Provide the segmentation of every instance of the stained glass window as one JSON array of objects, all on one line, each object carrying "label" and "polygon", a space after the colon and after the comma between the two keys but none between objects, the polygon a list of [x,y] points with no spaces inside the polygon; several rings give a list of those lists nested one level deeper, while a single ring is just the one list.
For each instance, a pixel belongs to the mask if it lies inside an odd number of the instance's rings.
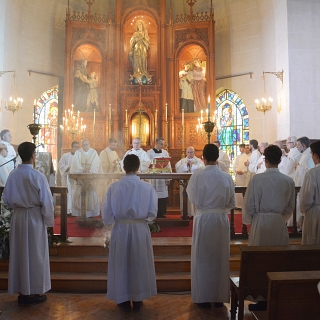
[{"label": "stained glass window", "polygon": [[239,144],[249,144],[249,116],[245,105],[239,95],[230,90],[226,89],[217,95],[216,100],[216,107],[217,113],[216,117],[217,129],[217,136],[221,145],[221,149],[227,153],[231,161],[231,170],[232,170],[235,157],[239,154]]},{"label": "stained glass window", "polygon": [[44,145],[39,147],[39,152],[50,152],[52,155],[53,166],[55,171],[57,170],[57,154],[58,114],[58,86],[56,86],[44,92],[41,96],[36,102],[35,110],[36,118],[35,116],[36,122],[42,125],[41,129],[38,136],[38,143]]}]

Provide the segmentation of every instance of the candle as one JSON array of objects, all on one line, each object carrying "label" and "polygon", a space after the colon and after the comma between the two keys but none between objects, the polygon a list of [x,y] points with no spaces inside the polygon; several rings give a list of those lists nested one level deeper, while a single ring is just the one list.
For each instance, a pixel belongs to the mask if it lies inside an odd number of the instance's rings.
[{"label": "candle", "polygon": [[109,104],[109,120],[111,123],[111,104]]},{"label": "candle", "polygon": [[36,99],[34,99],[34,111],[33,118],[35,124],[36,121]]},{"label": "candle", "polygon": [[208,109],[206,109],[207,117],[208,122],[209,120]]},{"label": "candle", "polygon": [[208,101],[208,121],[210,121],[210,96],[209,94]]},{"label": "candle", "polygon": [[167,102],[166,104],[165,117],[166,122],[168,117]]},{"label": "candle", "polygon": [[157,125],[157,111],[156,109],[155,118],[155,128]]},{"label": "candle", "polygon": [[127,128],[128,126],[128,116],[127,111],[126,109],[125,118],[125,124]]},{"label": "candle", "polygon": [[184,126],[184,109],[182,109],[182,126]]},{"label": "candle", "polygon": [[95,125],[95,116],[96,118],[95,112],[95,108],[94,110],[94,120],[93,124]]}]

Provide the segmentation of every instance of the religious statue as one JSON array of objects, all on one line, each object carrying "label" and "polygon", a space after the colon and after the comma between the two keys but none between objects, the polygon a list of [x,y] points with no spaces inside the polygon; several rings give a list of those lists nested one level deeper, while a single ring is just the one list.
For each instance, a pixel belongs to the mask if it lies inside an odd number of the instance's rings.
[{"label": "religious statue", "polygon": [[150,39],[145,24],[142,20],[138,20],[136,24],[136,30],[130,39],[130,43],[129,60],[133,69],[133,75],[130,76],[131,83],[142,84],[150,84],[152,81],[152,76],[148,74],[147,65],[147,52],[150,48]]},{"label": "religious statue", "polygon": [[83,59],[80,66],[76,66],[74,74],[74,102],[75,110],[84,111],[86,111],[87,107],[87,100],[90,89],[87,70],[86,68],[87,64],[87,60]]},{"label": "religious statue", "polygon": [[194,58],[193,79],[193,83],[192,90],[194,101],[194,106],[195,112],[198,112],[202,110],[206,110],[207,106],[206,93],[206,86],[205,69],[202,65],[202,61],[198,58]]},{"label": "religious statue", "polygon": [[183,108],[185,113],[195,112],[194,111],[194,103],[192,91],[193,77],[193,72],[190,70],[191,66],[189,62],[186,62],[184,66],[184,70],[180,71],[179,74],[179,86],[181,90],[180,107],[180,112]]},{"label": "religious statue", "polygon": [[97,93],[98,81],[97,74],[94,72],[92,72],[88,78],[88,81],[90,89],[87,98],[87,102],[86,111],[93,111],[94,109],[97,111],[99,111],[98,92]]}]

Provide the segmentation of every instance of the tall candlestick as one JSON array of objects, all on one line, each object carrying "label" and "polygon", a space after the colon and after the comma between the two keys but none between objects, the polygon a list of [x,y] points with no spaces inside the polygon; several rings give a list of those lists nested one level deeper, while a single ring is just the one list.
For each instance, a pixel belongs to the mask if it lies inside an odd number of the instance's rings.
[{"label": "tall candlestick", "polygon": [[109,104],[109,121],[111,121],[111,104]]},{"label": "tall candlestick", "polygon": [[95,116],[96,118],[95,112],[95,108],[94,110],[94,120],[93,124],[95,125]]},{"label": "tall candlestick", "polygon": [[210,121],[210,96],[209,94],[208,101],[208,121]]},{"label": "tall candlestick", "polygon": [[168,115],[167,102],[166,104],[165,117],[166,122],[167,121]]},{"label": "tall candlestick", "polygon": [[125,118],[125,124],[127,128],[128,126],[128,116],[127,111],[126,109]]},{"label": "tall candlestick", "polygon": [[184,109],[182,109],[182,124],[184,127]]}]

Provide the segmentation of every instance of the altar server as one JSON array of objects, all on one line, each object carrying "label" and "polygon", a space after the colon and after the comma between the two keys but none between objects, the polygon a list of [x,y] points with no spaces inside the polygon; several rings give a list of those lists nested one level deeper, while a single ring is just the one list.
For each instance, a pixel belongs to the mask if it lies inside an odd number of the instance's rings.
[{"label": "altar server", "polygon": [[79,142],[75,141],[73,141],[71,145],[71,152],[66,152],[68,153],[63,154],[58,164],[58,166],[61,176],[61,185],[63,186],[67,186],[68,190],[67,201],[67,213],[70,214],[72,213],[72,206],[74,193],[74,188],[71,188],[70,180],[68,177],[69,172],[70,174],[70,170],[74,154],[79,148]]},{"label": "altar server", "polygon": [[[140,161],[140,165],[139,172],[147,172],[151,161],[149,157],[146,152],[141,147],[141,139],[137,137],[133,139],[132,144],[133,148],[127,151],[124,156],[123,159],[129,154],[133,154],[137,155]],[[122,167],[123,165],[123,160],[122,162]]]},{"label": "altar server", "polygon": [[[97,153],[94,149],[90,148],[90,143],[88,139],[82,139],[82,148],[76,151],[72,162],[70,172],[71,174],[84,173],[102,173],[102,170],[99,158]],[[99,186],[98,182],[96,181],[90,184],[87,189],[86,208],[86,217],[91,217],[100,215]],[[75,188],[72,212],[72,216],[79,216],[81,208],[81,187],[73,182],[72,188]]]},{"label": "altar server", "polygon": [[126,174],[122,179],[114,183],[109,187],[102,206],[102,218],[105,225],[110,225],[114,223],[111,236],[108,265],[108,272],[107,295],[108,299],[112,299],[120,307],[127,310],[131,310],[131,301],[135,310],[139,310],[142,304],[142,300],[149,298],[157,294],[153,252],[149,227],[146,222],[154,220],[157,214],[157,195],[154,189],[150,184],[140,180],[137,174],[140,164],[139,158],[135,155],[127,155],[124,159],[124,167]]},{"label": "altar server", "polygon": [[297,145],[297,139],[295,136],[291,136],[287,138],[286,142],[286,146],[289,151],[287,155],[287,159],[288,159],[286,166],[286,174],[292,177],[293,179],[295,171],[295,167],[299,162],[300,159],[302,155],[302,153],[298,150]]},{"label": "altar server", "polygon": [[248,168],[247,181],[247,186],[249,182],[256,173],[257,165],[259,159],[261,155],[258,149],[258,141],[253,139],[249,141],[251,155],[250,159],[245,162],[245,164]]},{"label": "altar server", "polygon": [[[195,172],[204,168],[204,164],[201,159],[200,159],[195,156],[195,152],[194,148],[190,146],[191,147],[188,147],[186,151],[187,157],[183,158],[176,163],[175,168],[177,173],[195,173]],[[193,206],[189,199],[188,198],[187,210],[189,218],[195,215],[194,208],[194,204]],[[183,186],[180,185],[180,211],[182,215],[183,213]]]},{"label": "altar server", "polygon": [[219,148],[219,157],[217,161],[217,164],[218,166],[223,172],[230,173],[230,160],[227,154],[221,149],[220,148],[220,140],[219,142],[218,140],[213,143]]},{"label": "altar server", "polygon": [[15,167],[16,153],[13,146],[11,145],[12,137],[12,136],[9,130],[7,129],[5,129],[1,131],[0,136],[1,138],[0,143],[2,143],[6,145],[8,150],[7,156],[5,158],[5,162],[9,162],[5,165],[7,165],[9,171],[11,172]]},{"label": "altar server", "polygon": [[266,168],[265,161],[264,151],[267,146],[268,146],[268,142],[261,142],[259,146],[259,151],[261,155],[257,162],[256,170],[256,174],[259,174],[265,172]]},{"label": "altar server", "polygon": [[0,186],[4,187],[8,178],[10,172],[6,164],[5,165],[6,161],[5,160],[8,153],[7,145],[0,143]]},{"label": "altar server", "polygon": [[32,168],[36,157],[35,151],[36,147],[33,143],[25,142],[18,146],[18,152],[23,162],[9,175],[3,194],[3,200],[7,206],[14,209],[11,220],[10,235],[10,252],[8,286],[8,294],[20,293],[18,300],[19,305],[29,305],[42,302],[46,300],[46,295],[41,295],[51,289],[49,258],[47,226],[52,227],[54,224],[54,215],[53,200],[46,177],[42,173]]},{"label": "altar server", "polygon": [[192,175],[187,188],[187,192],[190,200],[197,208],[194,219],[191,258],[191,287],[192,301],[202,307],[207,308],[211,306],[210,302],[215,302],[215,307],[222,307],[224,302],[229,302],[230,298],[229,273],[230,228],[227,214],[235,205],[234,183],[230,175],[220,170],[217,166],[217,160],[219,156],[219,150],[217,146],[213,144],[208,144],[204,147],[203,154],[205,168],[196,172]]},{"label": "altar server", "polygon": [[[168,196],[168,186],[170,183],[170,179],[151,179],[151,184],[155,189],[157,193],[158,197],[158,209],[157,218],[165,218],[166,210],[166,203]],[[155,143],[155,148],[148,150],[147,154],[151,161],[155,159],[166,158],[170,157],[167,151],[163,149],[165,144],[164,139],[158,136]],[[169,174],[172,172],[170,160],[165,167]]]},{"label": "altar server", "polygon": [[311,144],[310,147],[313,161],[316,167],[311,169],[307,172],[306,172],[302,186],[300,190],[300,206],[301,212],[304,216],[303,230],[302,235],[302,245],[320,245],[320,140]]},{"label": "altar server", "polygon": [[274,246],[289,245],[289,238],[286,223],[293,211],[295,202],[295,188],[293,179],[279,172],[278,165],[281,160],[282,152],[279,146],[271,145],[264,150],[266,168],[266,172],[254,176],[249,183],[244,199],[244,203],[242,213],[244,224],[251,224],[251,228],[249,236],[248,245],[255,246]]}]

